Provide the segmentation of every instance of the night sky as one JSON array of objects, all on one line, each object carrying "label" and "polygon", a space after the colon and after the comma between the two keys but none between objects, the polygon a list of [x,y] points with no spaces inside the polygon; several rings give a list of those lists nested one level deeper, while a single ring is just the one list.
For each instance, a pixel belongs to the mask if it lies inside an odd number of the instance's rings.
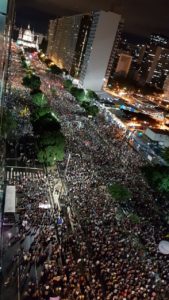
[{"label": "night sky", "polygon": [[47,32],[48,24],[48,20],[57,16],[70,15],[82,12],[87,12],[91,10],[97,10],[101,9],[106,10],[111,10],[115,12],[119,13],[124,17],[125,21],[125,31],[131,34],[142,36],[149,36],[149,34],[153,32],[160,33],[164,35],[169,36],[169,0],[16,0],[16,25],[19,26],[21,25],[26,26],[29,22],[35,30],[41,32]]}]

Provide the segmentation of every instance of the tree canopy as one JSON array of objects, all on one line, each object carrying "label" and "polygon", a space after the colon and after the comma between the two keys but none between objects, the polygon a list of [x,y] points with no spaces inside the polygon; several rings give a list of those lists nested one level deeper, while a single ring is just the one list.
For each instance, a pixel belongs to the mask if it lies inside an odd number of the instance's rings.
[{"label": "tree canopy", "polygon": [[50,69],[53,74],[60,75],[62,74],[62,70],[56,65],[54,64],[50,66]]},{"label": "tree canopy", "polygon": [[60,130],[61,128],[61,127],[60,123],[58,119],[56,119],[55,114],[51,113],[48,113],[40,117],[39,118],[39,119],[35,121],[32,120],[32,123],[34,131],[37,134],[43,134],[46,128],[50,131],[56,131],[56,132]]},{"label": "tree canopy", "polygon": [[40,88],[41,82],[40,77],[34,74],[30,74],[32,75],[27,75],[24,77],[23,78],[22,84],[27,87],[33,90],[39,90]]},{"label": "tree canopy", "polygon": [[69,91],[71,91],[71,89],[73,86],[73,84],[71,80],[68,79],[64,81],[64,88],[68,90]]},{"label": "tree canopy", "polygon": [[130,221],[134,224],[139,224],[141,221],[139,216],[135,213],[131,213],[129,216]]},{"label": "tree canopy", "polygon": [[84,101],[83,101],[81,105],[84,109],[85,108],[87,114],[92,116],[94,117],[98,114],[99,110],[97,106],[95,105],[90,104],[90,102]]},{"label": "tree canopy", "polygon": [[98,100],[98,98],[97,94],[93,91],[88,89],[86,93],[86,97],[91,100]]},{"label": "tree canopy", "polygon": [[131,192],[125,187],[119,184],[115,184],[117,183],[110,185],[108,186],[108,190],[112,197],[115,199],[119,201],[128,200],[131,196]]},{"label": "tree canopy", "polygon": [[85,93],[84,89],[75,87],[73,86],[70,91],[72,95],[76,98],[77,101],[82,102],[84,99],[85,101]]},{"label": "tree canopy", "polygon": [[147,166],[143,168],[142,169],[142,170],[148,181],[154,188],[161,192],[167,193],[168,195],[169,191],[169,167],[162,166],[158,165],[154,166]]},{"label": "tree canopy", "polygon": [[39,92],[32,95],[32,103],[36,106],[42,107],[47,105],[48,101],[46,96],[41,92]]},{"label": "tree canopy", "polygon": [[63,134],[60,131],[56,132],[45,131],[43,135],[40,137],[39,142],[41,148],[44,147],[51,145],[51,146],[55,145],[59,145],[60,149],[62,147],[64,147],[65,143],[65,139]]},{"label": "tree canopy", "polygon": [[40,142],[40,149],[37,155],[38,159],[40,163],[44,163],[45,165],[50,166],[54,165],[56,162],[57,161],[61,161],[64,159],[64,155],[65,139],[62,133],[61,132],[55,133],[51,133],[47,132],[41,137]]}]

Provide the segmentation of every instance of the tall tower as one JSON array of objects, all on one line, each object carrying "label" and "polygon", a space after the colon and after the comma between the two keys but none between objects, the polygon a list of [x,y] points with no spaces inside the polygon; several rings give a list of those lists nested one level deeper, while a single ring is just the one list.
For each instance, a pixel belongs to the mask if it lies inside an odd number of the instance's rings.
[{"label": "tall tower", "polygon": [[79,84],[84,86],[86,88],[97,90],[101,89],[106,79],[107,69],[108,65],[112,64],[112,52],[116,44],[116,39],[119,26],[121,20],[121,16],[111,12],[100,11],[83,15],[81,14],[69,17],[60,18],[50,22],[48,41],[48,48],[47,52],[49,56],[59,67],[67,69],[71,74],[79,80]]},{"label": "tall tower", "polygon": [[162,36],[157,34],[154,34],[150,36],[149,44],[146,45],[144,49],[144,54],[143,54],[139,72],[142,79],[142,82],[147,83],[162,89],[164,84],[165,79],[169,73],[169,50],[167,47],[168,43],[168,39]]},{"label": "tall tower", "polygon": [[81,84],[88,89],[92,89],[98,91],[102,89],[107,79],[108,72],[107,68],[110,63],[110,60],[112,56],[112,50],[115,45],[116,37],[119,26],[121,20],[121,16],[112,12],[99,11],[94,13],[89,35],[86,47],[86,49],[82,66],[79,79]]}]

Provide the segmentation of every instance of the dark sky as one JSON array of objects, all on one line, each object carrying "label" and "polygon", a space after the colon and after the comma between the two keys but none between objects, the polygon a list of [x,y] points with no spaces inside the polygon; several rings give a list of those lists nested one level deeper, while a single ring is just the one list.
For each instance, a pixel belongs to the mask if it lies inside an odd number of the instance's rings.
[{"label": "dark sky", "polygon": [[81,12],[86,12],[92,10],[97,10],[101,9],[106,10],[111,10],[115,12],[119,13],[124,17],[125,21],[125,31],[131,34],[146,36],[153,32],[160,33],[164,35],[169,36],[169,0],[16,0],[16,24],[26,26],[28,22],[33,26],[36,31],[47,31],[48,21],[51,18],[58,17],[56,16],[70,15]]}]

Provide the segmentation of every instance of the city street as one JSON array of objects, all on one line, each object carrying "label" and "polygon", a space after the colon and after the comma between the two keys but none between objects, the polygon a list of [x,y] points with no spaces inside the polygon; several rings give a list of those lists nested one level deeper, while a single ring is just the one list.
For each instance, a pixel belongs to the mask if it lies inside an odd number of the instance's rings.
[{"label": "city street", "polygon": [[[146,164],[145,160],[129,145],[125,138],[125,131],[116,124],[108,125],[101,113],[93,120],[82,114],[82,110],[73,97],[62,86],[63,79],[59,77],[52,77],[44,72],[40,72],[43,64],[34,57],[32,64],[41,78],[43,92],[48,96],[48,100],[53,110],[57,112],[61,121],[63,132],[66,138],[66,148],[65,159],[52,168],[45,168],[37,164],[35,151],[30,142],[23,144],[23,138],[31,128],[29,117],[22,124],[22,132],[18,126],[17,137],[22,136],[16,144],[12,141],[7,141],[6,178],[6,183],[16,185],[16,197],[17,201],[16,224],[10,229],[3,228],[2,261],[3,272],[2,291],[3,300],[9,300],[12,296],[12,300],[48,299],[59,296],[63,299],[79,300],[84,299],[89,300],[104,299],[108,300],[123,299],[127,292],[131,297],[126,299],[154,300],[167,299],[169,278],[168,273],[169,263],[167,257],[158,253],[158,243],[169,232],[162,216],[168,213],[168,207],[165,201],[159,210],[158,201],[156,195],[144,179],[140,168]],[[121,206],[108,192],[108,185],[115,182],[125,186],[131,191],[131,199]],[[16,100],[14,93],[8,97],[15,102],[16,110],[24,107],[27,100],[22,103]],[[17,84],[19,90],[23,74],[14,81],[11,81],[11,90]],[[140,222],[133,223],[129,216],[134,213],[138,215]],[[52,87],[56,89],[56,95],[51,94]],[[29,92],[22,90],[21,95]],[[19,58],[18,63],[15,67],[19,69]],[[24,120],[19,116],[19,122]],[[30,135],[34,137],[31,129]]]}]

